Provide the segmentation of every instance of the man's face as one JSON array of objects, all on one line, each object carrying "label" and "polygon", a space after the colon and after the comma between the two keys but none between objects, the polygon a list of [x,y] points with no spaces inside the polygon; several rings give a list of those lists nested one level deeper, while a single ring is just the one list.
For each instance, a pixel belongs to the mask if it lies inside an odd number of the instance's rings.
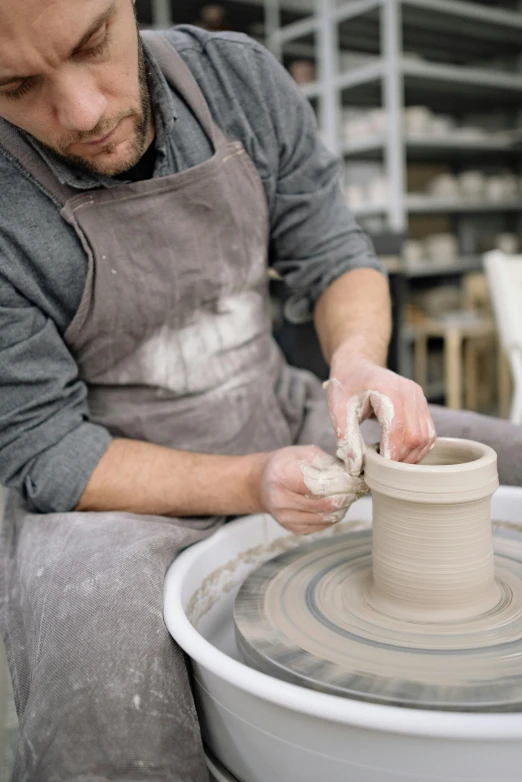
[{"label": "man's face", "polygon": [[27,132],[63,158],[91,172],[111,176],[122,172],[136,164],[151,141],[154,133],[142,51],[138,36],[132,0],[0,0],[0,116]]}]

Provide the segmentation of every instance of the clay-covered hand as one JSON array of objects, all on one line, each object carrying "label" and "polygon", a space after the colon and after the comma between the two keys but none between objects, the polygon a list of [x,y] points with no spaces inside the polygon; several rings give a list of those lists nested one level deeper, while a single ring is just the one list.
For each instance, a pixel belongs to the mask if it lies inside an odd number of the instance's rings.
[{"label": "clay-covered hand", "polygon": [[331,377],[327,385],[328,405],[337,436],[338,446],[337,456],[345,463],[349,472],[354,475],[360,475],[364,465],[365,444],[360,429],[361,422],[372,416],[376,417],[381,427],[380,451],[385,458],[408,463],[416,463],[422,460],[435,443],[436,433],[425,396],[420,386],[364,358],[347,356],[336,358],[332,363]]},{"label": "clay-covered hand", "polygon": [[344,463],[315,446],[292,446],[267,454],[261,479],[261,503],[265,511],[269,513],[283,526],[295,534],[305,535],[327,528],[341,520],[352,503],[368,491],[363,479],[348,474]]}]

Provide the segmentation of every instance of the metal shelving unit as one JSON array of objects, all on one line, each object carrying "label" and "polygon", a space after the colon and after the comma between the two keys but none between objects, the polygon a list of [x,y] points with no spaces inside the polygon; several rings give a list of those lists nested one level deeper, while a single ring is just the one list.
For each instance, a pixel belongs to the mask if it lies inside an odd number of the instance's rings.
[{"label": "metal shelving unit", "polygon": [[[511,0],[500,5],[469,0],[315,0],[313,14],[285,27],[271,30],[271,48],[282,57],[296,43],[316,61],[318,79],[302,89],[317,109],[325,143],[350,166],[364,164],[381,166],[389,187],[386,202],[355,205],[354,214],[364,224],[406,235],[413,220],[448,220],[460,239],[462,255],[457,262],[445,266],[424,264],[414,269],[402,268],[407,301],[409,285],[422,285],[424,280],[457,276],[481,268],[478,246],[472,250],[474,225],[491,220],[522,228],[522,198],[499,201],[441,199],[407,191],[407,164],[441,164],[457,171],[470,166],[481,169],[509,168],[521,173],[522,145],[507,133],[491,133],[473,137],[457,131],[443,136],[404,135],[403,123],[404,109],[409,106],[428,105],[433,112],[453,115],[466,125],[463,118],[493,111],[521,121],[522,82],[522,0]],[[342,127],[342,108],[384,108],[387,131],[346,140]],[[402,339],[400,372],[411,374],[410,346],[405,329]],[[273,10],[279,0],[264,0]],[[344,66],[347,51],[351,55],[350,67]]]},{"label": "metal shelving unit", "polygon": [[482,260],[481,256],[462,256],[456,263],[448,264],[440,264],[427,263],[419,265],[412,265],[404,264],[402,268],[402,272],[407,279],[412,280],[430,277],[444,277],[459,274],[480,271],[482,268]]},{"label": "metal shelving unit", "polygon": [[[500,152],[503,156],[520,155],[522,149],[509,140],[502,138],[458,138],[458,136],[433,136],[411,135],[404,138],[408,159],[415,160],[438,161],[451,159],[452,155],[460,157],[482,155],[496,155]],[[386,140],[384,136],[371,136],[342,142],[341,153],[345,158],[382,159],[385,150]]]},{"label": "metal shelving unit", "polygon": [[[450,160],[452,155],[518,155],[521,151],[507,140],[498,139],[430,138],[403,138],[401,119],[404,106],[427,102],[446,110],[478,109],[486,105],[506,105],[516,109],[522,100],[522,77],[517,73],[477,64],[479,58],[486,62],[497,53],[519,53],[522,45],[522,12],[460,0],[349,0],[340,4],[334,0],[316,0],[313,15],[273,32],[271,40],[273,50],[281,52],[286,45],[300,41],[310,46],[316,38],[319,80],[304,87],[303,92],[308,98],[321,104],[321,123],[325,140],[332,150],[346,158],[383,159],[391,193],[386,204],[355,208],[360,218],[385,214],[389,229],[406,232],[410,214],[445,212],[457,213],[517,211],[522,208],[522,201],[497,204],[437,202],[406,195],[404,174],[407,160]],[[383,106],[387,112],[389,130],[386,136],[346,142],[341,138],[340,113],[343,103],[347,105]],[[342,48],[376,55],[376,60],[343,72],[340,67]],[[265,0],[273,8],[277,0]]]},{"label": "metal shelving unit", "polygon": [[[429,196],[419,195],[410,195],[404,200],[406,212],[411,215],[442,214],[460,214],[516,212],[522,211],[522,200],[494,202],[453,200],[433,198]],[[386,215],[389,207],[387,203],[377,204],[373,204],[351,207],[356,217],[361,218]]]},{"label": "metal shelving unit", "polygon": [[[442,166],[458,172],[467,167],[489,169],[508,168],[522,172],[522,138],[500,133],[474,137],[452,132],[446,136],[408,135],[403,134],[403,111],[408,106],[427,105],[436,113],[453,114],[465,125],[464,117],[501,108],[507,116],[522,119],[522,75],[517,72],[522,64],[522,0],[452,0],[234,0],[230,4],[231,19],[240,20],[285,63],[301,58],[316,61],[317,80],[301,88],[317,110],[325,143],[351,167],[381,169],[389,185],[386,202],[358,205],[352,210],[368,230],[407,234],[412,223],[443,221],[460,237],[461,258],[448,267],[426,265],[401,271],[408,285],[422,286],[422,279],[452,277],[481,268],[478,254],[470,261],[470,253],[479,252],[473,241],[475,225],[495,223],[522,232],[522,198],[500,202],[439,199],[407,191],[407,164]],[[383,108],[386,114],[386,132],[346,140],[342,128],[343,108]],[[138,8],[148,3],[148,26],[167,27],[171,22],[190,21],[195,11],[192,0],[138,0]],[[399,369],[409,375],[411,365],[405,348]]]}]

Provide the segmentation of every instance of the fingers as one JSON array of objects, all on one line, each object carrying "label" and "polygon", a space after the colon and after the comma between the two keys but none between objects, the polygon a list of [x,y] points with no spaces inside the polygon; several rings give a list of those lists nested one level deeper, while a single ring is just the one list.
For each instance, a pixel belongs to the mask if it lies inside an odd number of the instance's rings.
[{"label": "fingers", "polygon": [[336,369],[337,377],[333,377],[327,385],[328,405],[336,431],[338,442],[337,457],[343,461],[351,475],[360,475],[364,465],[365,443],[360,431],[360,423],[374,411],[381,427],[380,449],[383,457],[408,463],[416,463],[422,460],[433,446],[436,439],[435,429],[423,391],[417,384],[394,373],[365,361],[352,363],[343,375],[342,367]]},{"label": "fingers", "polygon": [[332,521],[325,515],[321,515],[303,512],[296,512],[282,511],[276,518],[277,522],[296,534],[306,534],[328,528],[332,526]]},{"label": "fingers", "polygon": [[327,513],[318,515],[318,514],[295,511],[291,512],[286,510],[275,516],[277,522],[294,534],[305,535],[324,530],[329,528],[343,520],[346,514],[347,508],[343,508],[335,511],[331,511]]},{"label": "fingers", "polygon": [[338,445],[337,456],[345,463],[347,471],[351,475],[359,475],[362,471],[364,463],[364,457],[366,449],[364,439],[360,430],[360,424],[367,413],[367,409],[369,402],[370,392],[351,397],[346,403],[346,420],[345,433],[344,437],[338,439]]},{"label": "fingers", "polygon": [[420,452],[416,461],[411,463],[420,463],[428,454],[432,450],[436,443],[437,437],[434,424],[430,414],[426,422],[427,428],[428,443]]},{"label": "fingers", "polygon": [[323,517],[341,508],[347,509],[351,503],[346,495],[337,495],[333,497],[315,497],[308,494],[306,495],[296,494],[288,492],[283,497],[279,498],[279,505],[287,512],[291,514],[305,513],[314,515],[318,517]]},{"label": "fingers", "polygon": [[347,494],[352,491],[353,483],[353,477],[347,473],[345,464],[340,460],[325,453],[321,453],[315,456],[311,464],[307,462],[301,462],[299,464],[303,477],[306,486],[313,495],[318,496],[326,497],[334,495]]},{"label": "fingers", "polygon": [[349,473],[356,476],[362,472],[365,450],[365,443],[360,431],[360,422],[370,413],[369,400],[369,392],[364,392],[348,397],[346,390],[337,378],[332,378],[326,385],[328,406],[335,430],[338,444],[337,457],[344,462]]},{"label": "fingers", "polygon": [[395,407],[396,411],[390,436],[390,458],[406,463],[413,464],[420,462],[434,445],[436,438],[435,428],[429,412],[427,403],[421,388],[416,384],[410,381],[405,381],[405,386],[401,397]]},{"label": "fingers", "polygon": [[[277,507],[272,510],[272,514],[280,524],[296,534],[307,534],[327,528],[341,521],[351,505],[357,498],[354,492],[334,495],[329,497],[316,497],[288,492],[278,498]],[[361,497],[367,490],[364,483],[361,479],[358,483],[365,488],[359,487]]]},{"label": "fingers", "polygon": [[340,510],[345,512],[351,505],[358,496],[362,496],[367,490],[363,480],[358,478],[357,484],[349,491],[342,493],[325,496],[319,496],[290,492],[286,492],[279,497],[279,503],[281,508],[291,513],[303,513],[312,514],[324,518]]},{"label": "fingers", "polygon": [[415,386],[416,391],[415,404],[410,407],[411,423],[409,426],[409,442],[407,434],[406,442],[408,449],[408,453],[404,459],[404,462],[413,464],[421,462],[435,443],[436,439],[436,434],[435,429],[422,388]]},{"label": "fingers", "polygon": [[392,452],[394,425],[395,423],[395,432],[401,432],[400,426],[401,420],[397,420],[395,407],[391,398],[377,391],[371,391],[369,395],[369,399],[371,407],[381,427],[380,451],[384,458],[388,459],[392,459]]},{"label": "fingers", "polygon": [[344,464],[316,447],[289,447],[273,453],[264,468],[261,494],[265,508],[280,524],[296,534],[308,534],[327,528],[343,519],[348,509],[355,500],[367,493],[367,488],[362,478],[348,475]]},{"label": "fingers", "polygon": [[324,386],[327,392],[327,400],[330,416],[334,425],[337,438],[339,440],[344,438],[346,433],[346,404],[347,398],[345,390],[340,382],[335,378],[331,378]]},{"label": "fingers", "polygon": [[[296,495],[286,498],[283,507],[274,516],[279,523],[294,532],[297,524],[301,529],[301,524],[311,524],[310,532],[326,528],[341,521],[355,500],[365,495],[368,490],[362,479],[358,479],[352,491],[323,498],[316,498],[308,496]],[[301,531],[295,534],[308,534]]]}]

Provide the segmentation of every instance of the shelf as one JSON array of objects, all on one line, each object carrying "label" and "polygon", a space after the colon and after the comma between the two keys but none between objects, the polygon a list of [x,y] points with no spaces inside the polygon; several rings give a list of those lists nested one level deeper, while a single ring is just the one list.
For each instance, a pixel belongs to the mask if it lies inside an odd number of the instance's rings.
[{"label": "shelf", "polygon": [[[320,19],[314,14],[287,25],[274,33],[274,41],[279,45],[283,45],[316,35],[319,31],[320,27]],[[379,9],[382,4],[383,0],[350,0],[339,7],[334,15],[334,21],[339,23],[345,21],[351,20],[363,16],[368,13]]]},{"label": "shelf", "polygon": [[297,21],[282,28],[274,33],[274,41],[279,45],[285,45],[285,44],[298,41],[303,38],[316,34],[319,28],[319,22],[317,16],[313,15]]},{"label": "shelf", "polygon": [[[522,199],[499,202],[491,202],[439,199],[423,195],[411,195],[406,197],[405,202],[406,211],[410,214],[436,214],[453,213],[457,214],[470,213],[499,213],[515,211],[522,211]],[[352,207],[348,204],[355,217],[364,218],[374,216],[382,216],[388,212],[388,204],[368,204]]]},{"label": "shelf", "polygon": [[[367,170],[380,168],[389,185],[389,192],[367,191],[383,198],[384,203],[364,203],[350,208],[354,215],[376,233],[380,229],[398,236],[407,235],[409,224],[417,224],[420,215],[439,215],[463,237],[463,247],[480,247],[480,229],[492,221],[491,231],[516,230],[522,216],[522,196],[501,202],[432,197],[427,193],[406,193],[405,163],[416,161],[434,164],[434,177],[441,164],[456,171],[478,168],[486,172],[508,169],[518,172],[522,161],[522,131],[516,145],[516,133],[488,135],[451,131],[445,136],[401,136],[401,118],[404,107],[426,106],[436,114],[453,116],[461,126],[478,124],[480,116],[492,114],[491,126],[506,123],[514,127],[522,101],[522,0],[499,3],[487,0],[353,0],[315,0],[316,18],[296,24],[283,35],[286,47],[295,35],[300,36],[300,46],[314,43],[319,79],[302,91],[311,98],[324,98],[321,120],[327,140],[347,160],[376,161],[378,165],[367,165]],[[403,274],[404,287],[434,282],[429,278],[457,275],[482,269],[481,257],[461,258],[456,263],[441,265],[427,263],[407,268],[399,262],[397,272]],[[374,124],[377,134],[360,138],[345,139],[339,118],[342,107],[382,109],[390,119],[388,136],[386,126]],[[406,374],[412,370],[406,351],[398,350],[399,370]]]},{"label": "shelf", "polygon": [[[461,37],[467,39],[464,48],[472,56],[488,55],[487,43],[503,50],[508,46],[520,47],[520,36],[522,32],[522,15],[518,12],[460,0],[403,0],[402,5],[406,48],[410,48],[410,36],[415,50],[415,44],[426,53],[433,52],[433,47],[450,46],[454,49],[452,41],[445,40],[440,36]],[[354,38],[361,32],[364,40],[374,48],[377,36],[380,6],[387,0],[350,0],[340,5],[333,17],[340,24],[349,21]],[[320,24],[317,16],[313,15],[286,26],[276,33],[277,42],[284,44],[317,33]],[[346,48],[353,48],[353,42],[348,40]],[[354,29],[359,24],[364,26],[365,30]]]},{"label": "shelf", "polygon": [[359,87],[363,87],[374,82],[380,82],[384,73],[384,62],[380,59],[376,59],[376,61],[350,70],[341,74],[336,78],[335,87],[338,91],[343,91]]},{"label": "shelf", "polygon": [[[497,154],[518,154],[522,153],[522,147],[513,145],[511,142],[501,139],[486,137],[482,139],[459,138],[457,134],[446,136],[408,136],[404,141],[408,157],[414,159],[445,159],[452,155]],[[345,157],[357,157],[369,159],[377,159],[383,156],[386,146],[386,138],[382,136],[370,136],[346,141],[342,144],[342,152]]]},{"label": "shelf", "polygon": [[347,21],[352,21],[357,18],[361,17],[368,13],[379,9],[382,4],[383,0],[347,0],[349,1],[341,4],[334,15],[334,20],[339,23]]},{"label": "shelf", "polygon": [[[441,63],[472,64],[500,56],[515,55],[521,51],[522,15],[519,11],[493,8],[459,0],[404,0],[401,4],[403,51],[413,53],[432,61]],[[363,15],[353,16],[346,22],[342,21],[344,10],[350,11],[350,6],[357,4],[352,0],[338,9],[340,48],[355,52],[379,53],[381,44],[380,33],[380,7],[375,7]]]},{"label": "shelf", "polygon": [[522,198],[500,202],[473,201],[445,199],[436,198],[426,195],[417,195],[413,194],[406,197],[406,209],[411,214],[448,213],[479,213],[483,212],[498,213],[509,211],[522,211]]},{"label": "shelf", "polygon": [[367,136],[359,138],[345,141],[342,145],[341,151],[344,156],[364,157],[368,156],[373,157],[381,156],[383,154],[386,142],[385,138],[381,136]]},{"label": "shelf", "polygon": [[385,204],[369,204],[358,206],[353,207],[348,203],[349,207],[356,218],[362,218],[382,216],[387,213],[389,207]]},{"label": "shelf", "polygon": [[[367,89],[367,85],[374,84],[379,86],[383,73],[383,63],[380,59],[376,59],[376,61],[354,69],[340,75],[336,78],[335,85],[336,89],[341,92],[345,90],[360,88]],[[326,88],[323,81],[315,81],[301,86],[301,90],[304,96],[310,99],[320,98]]]},{"label": "shelf", "polygon": [[520,151],[510,143],[512,142],[490,136],[471,138],[459,137],[458,129],[454,129],[453,135],[443,136],[408,136],[406,140],[407,147],[412,150],[425,150],[431,152],[440,150],[443,155],[446,152],[467,152],[472,153],[476,152],[483,153],[507,153]]},{"label": "shelf", "polygon": [[466,35],[477,40],[497,40],[504,45],[509,39],[519,43],[522,30],[522,15],[517,11],[510,11],[503,8],[493,8],[459,0],[402,0],[407,14],[408,9],[418,9],[424,19],[426,18],[426,12],[430,12],[441,20],[436,27],[437,31],[441,32],[441,23],[447,32],[455,32],[455,25],[465,25],[462,29]]},{"label": "shelf", "polygon": [[309,100],[320,98],[324,91],[324,86],[323,82],[319,81],[313,81],[300,87],[302,94]]},{"label": "shelf", "polygon": [[504,100],[519,101],[522,95],[522,75],[518,74],[482,68],[474,68],[434,63],[403,58],[400,67],[405,78],[412,80],[421,80],[425,87],[429,85],[442,87],[447,92],[456,90],[461,92],[464,87],[468,92],[468,98],[470,92],[481,97],[489,97],[500,103]]},{"label": "shelf", "polygon": [[[165,28],[173,24],[193,24],[199,15],[199,11],[204,2],[198,3],[192,0],[141,0],[136,0],[136,9],[141,29]],[[226,20],[225,24],[235,31],[248,33],[255,36],[255,28],[260,25],[264,35],[264,26],[265,12],[263,0],[233,0],[224,4],[226,11]],[[284,27],[303,17],[308,17],[314,13],[314,0],[280,0],[281,18]]]},{"label": "shelf", "polygon": [[[400,66],[404,79],[405,105],[428,105],[436,112],[447,114],[481,110],[493,105],[518,109],[522,98],[522,74],[485,69],[435,63],[403,57]],[[337,77],[335,85],[337,90],[343,93],[343,103],[347,106],[373,107],[382,104],[382,77],[385,72],[385,63],[376,57],[376,62],[351,69]]]},{"label": "shelf", "polygon": [[456,262],[449,264],[440,264],[427,261],[421,265],[409,265],[403,261],[402,264],[402,274],[409,279],[415,279],[446,276],[458,275],[480,271],[483,269],[482,256],[469,256],[459,258]]}]

